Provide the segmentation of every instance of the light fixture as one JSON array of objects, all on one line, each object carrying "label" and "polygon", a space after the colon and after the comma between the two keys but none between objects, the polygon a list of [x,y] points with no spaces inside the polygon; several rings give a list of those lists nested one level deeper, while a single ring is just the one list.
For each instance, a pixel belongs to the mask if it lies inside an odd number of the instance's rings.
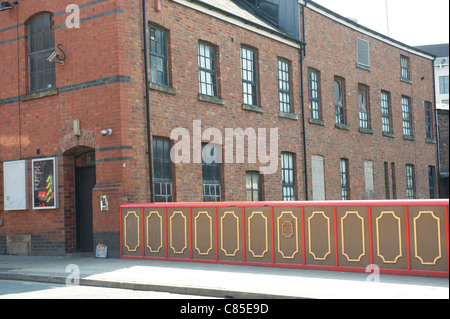
[{"label": "light fixture", "polygon": [[[9,2],[5,1],[6,2],[1,2],[0,5],[0,11],[3,11],[13,9],[13,7]],[[17,4],[17,2],[14,3]]]},{"label": "light fixture", "polygon": [[106,135],[110,136],[112,133],[112,129],[108,128],[110,129],[103,130],[101,131],[101,135],[106,136]]}]

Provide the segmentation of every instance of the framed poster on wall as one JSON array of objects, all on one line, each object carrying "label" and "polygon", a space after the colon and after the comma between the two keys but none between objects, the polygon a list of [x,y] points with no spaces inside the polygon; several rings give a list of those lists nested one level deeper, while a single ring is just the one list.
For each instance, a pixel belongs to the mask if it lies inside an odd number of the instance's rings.
[{"label": "framed poster on wall", "polygon": [[28,163],[24,160],[17,161],[5,162],[3,164],[4,194],[4,211],[23,210],[28,210]]},{"label": "framed poster on wall", "polygon": [[56,158],[45,158],[39,159],[32,160],[32,185],[33,205],[33,209],[53,209],[58,208],[58,167]]}]

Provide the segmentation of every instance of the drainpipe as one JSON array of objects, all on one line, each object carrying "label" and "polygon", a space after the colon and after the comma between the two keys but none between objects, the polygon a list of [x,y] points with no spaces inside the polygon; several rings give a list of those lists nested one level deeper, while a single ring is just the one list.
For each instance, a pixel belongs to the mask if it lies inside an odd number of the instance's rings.
[{"label": "drainpipe", "polygon": [[309,199],[308,188],[308,173],[307,158],[306,137],[305,118],[304,95],[303,71],[303,60],[306,55],[305,45],[306,47],[305,34],[305,8],[307,4],[307,1],[305,1],[305,5],[301,5],[302,9],[301,14],[302,35],[302,39],[300,49],[300,73],[301,95],[302,122],[303,143],[304,163],[304,176],[305,182],[304,180],[305,190],[305,198],[308,202]]},{"label": "drainpipe", "polygon": [[148,159],[149,175],[150,197],[150,201],[154,202],[153,182],[152,165],[152,154],[151,131],[150,113],[149,92],[149,84],[148,67],[147,30],[146,5],[146,0],[142,0],[143,18],[143,27],[144,61],[145,88],[146,92],[145,91],[146,108],[147,128],[148,150]]}]

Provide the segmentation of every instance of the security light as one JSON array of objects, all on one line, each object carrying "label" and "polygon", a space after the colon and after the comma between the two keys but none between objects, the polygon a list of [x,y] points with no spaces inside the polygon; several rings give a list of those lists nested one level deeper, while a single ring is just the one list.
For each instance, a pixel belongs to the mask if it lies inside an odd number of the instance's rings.
[{"label": "security light", "polygon": [[9,2],[5,1],[6,2],[1,2],[0,5],[0,11],[3,11],[13,9],[13,7]]}]

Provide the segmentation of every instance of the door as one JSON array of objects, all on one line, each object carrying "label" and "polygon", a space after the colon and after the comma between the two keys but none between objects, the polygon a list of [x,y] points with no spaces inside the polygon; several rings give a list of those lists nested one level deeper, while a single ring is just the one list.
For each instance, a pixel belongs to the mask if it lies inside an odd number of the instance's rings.
[{"label": "door", "polygon": [[75,170],[76,192],[76,242],[77,250],[81,251],[90,252],[94,251],[93,232],[93,222],[92,193],[93,189],[96,184],[96,176],[95,167],[87,161],[76,161],[77,165]]}]

